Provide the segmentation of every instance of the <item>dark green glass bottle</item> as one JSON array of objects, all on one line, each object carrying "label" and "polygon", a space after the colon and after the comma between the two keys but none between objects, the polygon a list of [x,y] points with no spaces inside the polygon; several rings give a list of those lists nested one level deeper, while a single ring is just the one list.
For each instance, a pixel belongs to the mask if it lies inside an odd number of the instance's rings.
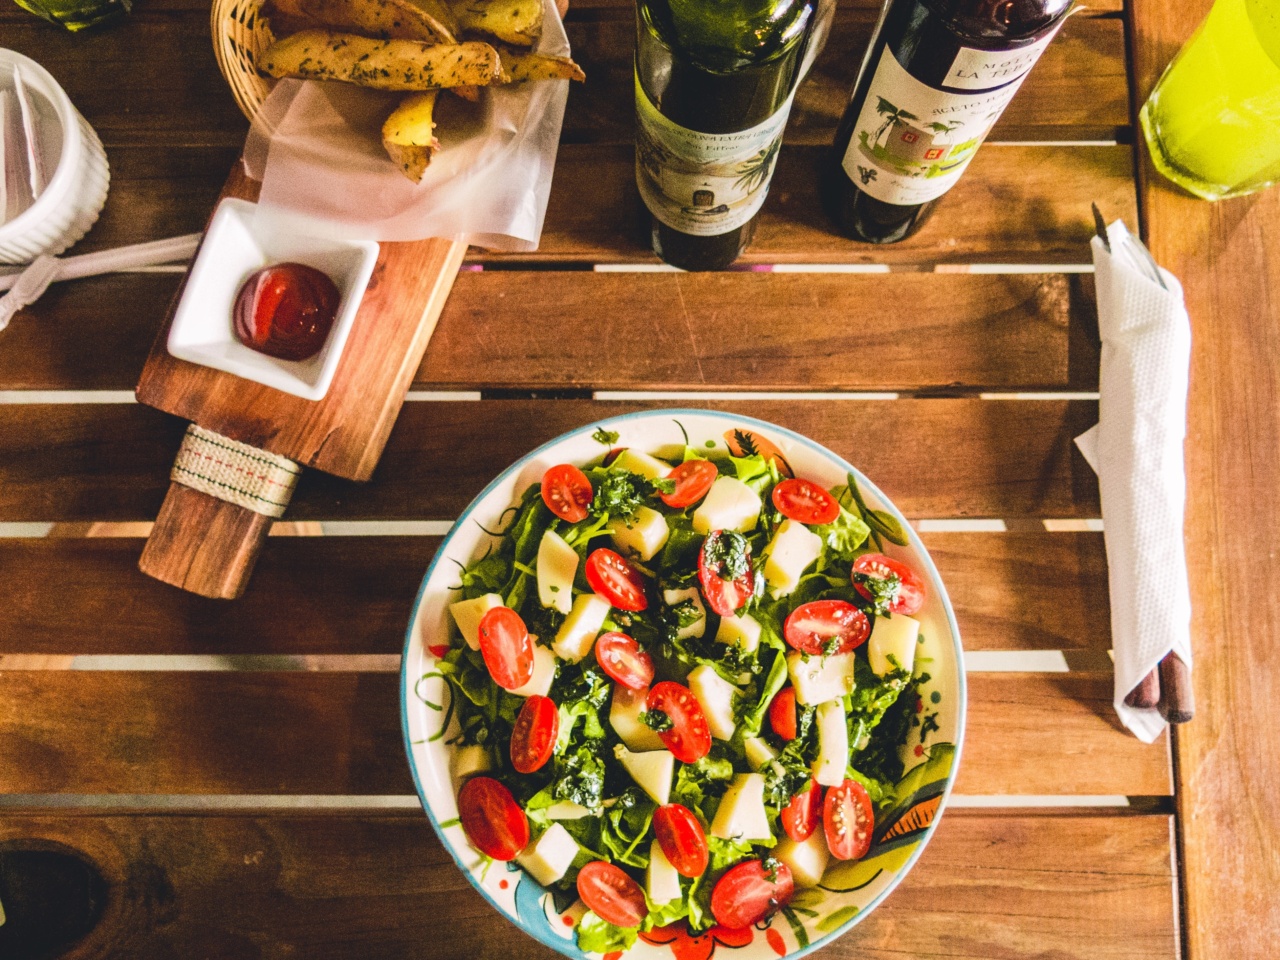
[{"label": "dark green glass bottle", "polygon": [[817,20],[818,0],[638,0],[636,68],[637,138],[637,184],[652,217],[652,247],[665,262],[689,270],[715,270],[731,264],[748,245],[775,166],[792,97]]}]

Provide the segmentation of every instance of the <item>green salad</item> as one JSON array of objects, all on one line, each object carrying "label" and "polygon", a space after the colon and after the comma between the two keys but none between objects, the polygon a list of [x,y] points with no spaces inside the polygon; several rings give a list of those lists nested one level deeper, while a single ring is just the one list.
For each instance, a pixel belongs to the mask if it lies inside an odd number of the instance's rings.
[{"label": "green salad", "polygon": [[[818,884],[830,859],[861,859],[871,847],[877,812],[891,805],[922,674],[914,674],[925,585],[917,571],[881,552],[886,541],[905,545],[906,535],[892,515],[866,507],[854,480],[830,490],[791,474],[786,461],[745,444],[744,456],[686,446],[677,463],[635,449],[611,450],[588,465],[555,465],[505,513],[488,553],[460,571],[459,597],[449,608],[457,630],[437,667],[451,686],[450,707],[458,722],[452,753],[461,824],[473,847],[492,860],[517,861],[538,883],[587,906],[576,933],[583,951],[609,952],[628,949],[640,931],[684,921],[691,932],[750,926],[786,905],[796,888]],[[606,448],[617,435],[596,432]]]}]

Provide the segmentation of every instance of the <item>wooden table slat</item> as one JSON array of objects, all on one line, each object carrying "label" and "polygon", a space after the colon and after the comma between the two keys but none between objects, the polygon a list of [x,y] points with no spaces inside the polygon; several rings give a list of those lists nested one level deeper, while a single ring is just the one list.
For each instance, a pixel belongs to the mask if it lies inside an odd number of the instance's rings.
[{"label": "wooden table slat", "polygon": [[[160,960],[185,955],[222,958],[303,956],[317,960],[339,960],[358,952],[386,960],[497,960],[510,957],[551,958],[558,955],[517,932],[468,885],[422,816],[312,817],[297,814],[266,817],[170,816],[9,816],[0,827],[0,843],[17,837],[72,850],[96,863],[111,887],[101,924],[66,960],[113,956]],[[889,960],[907,955],[928,960],[1166,960],[1175,950],[1168,817],[1006,816],[948,812],[914,870],[875,912],[821,955],[834,959]]]},{"label": "wooden table slat", "polygon": [[[823,443],[861,469],[911,517],[1097,517],[1098,483],[1071,440],[1096,422],[1096,401],[924,399],[815,401],[751,400],[732,402],[632,403],[577,400],[497,400],[406,403],[373,482],[364,486],[308,470],[288,513],[289,519],[453,519],[505,466],[547,440],[597,419],[635,411],[680,406],[726,410],[780,424]],[[158,509],[184,423],[138,404],[70,405],[0,405],[0,521],[151,520]],[[673,422],[673,443],[680,438]]]},{"label": "wooden table slat", "polygon": [[[0,539],[0,568],[24,571],[0,606],[0,655],[179,654],[240,655],[399,654],[418,585],[441,539],[435,537],[390,536],[384,537],[273,537],[268,541],[246,596],[230,605],[173,589],[141,574],[136,567],[143,541],[132,538]],[[1110,646],[1104,543],[1099,533],[927,533],[922,536],[949,591],[967,650],[1084,650],[1104,653]]]},{"label": "wooden table slat", "polygon": [[[1156,259],[1181,279],[1192,326],[1192,351],[1186,455],[1188,500],[1185,528],[1190,577],[1196,719],[1178,729],[1180,859],[1187,960],[1212,960],[1224,956],[1255,960],[1272,956],[1280,939],[1280,841],[1272,799],[1280,774],[1280,745],[1272,730],[1280,695],[1280,666],[1275,655],[1275,638],[1280,635],[1279,565],[1271,541],[1280,524],[1280,497],[1276,452],[1280,447],[1280,219],[1280,192],[1276,188],[1250,197],[1207,204],[1179,190],[1155,172],[1143,146],[1142,174],[1145,234]],[[1133,42],[1136,103],[1141,103],[1163,69],[1208,10],[1208,1],[1178,4],[1135,0]]]},{"label": "wooden table slat", "polygon": [[[487,271],[460,274],[415,380],[416,389],[678,389],[881,390],[948,388],[974,390],[1093,390],[1097,386],[1098,354],[1092,276],[1055,274],[770,274],[741,272],[710,274]],[[116,275],[57,286],[10,324],[0,356],[0,389],[132,389],[154,336],[155,323],[181,282],[178,275]]]},{"label": "wooden table slat", "polygon": [[[43,671],[0,672],[0,779],[10,793],[239,794],[407,794],[413,791],[400,734],[398,675],[389,673]],[[1166,795],[1171,791],[1166,740],[1150,746],[1118,734],[1108,677],[1084,675],[970,674],[966,741],[956,791],[973,794]]]}]

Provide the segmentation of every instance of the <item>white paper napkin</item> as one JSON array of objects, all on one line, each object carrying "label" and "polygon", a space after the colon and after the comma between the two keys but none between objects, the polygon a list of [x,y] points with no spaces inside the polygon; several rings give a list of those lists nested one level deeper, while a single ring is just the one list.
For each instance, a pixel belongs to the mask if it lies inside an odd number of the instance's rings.
[{"label": "white paper napkin", "polygon": [[1184,444],[1190,349],[1190,326],[1179,282],[1162,268],[1165,290],[1122,254],[1125,244],[1133,240],[1119,220],[1107,229],[1112,253],[1096,237],[1092,242],[1101,341],[1099,424],[1075,440],[1099,478],[1108,565],[1115,671],[1114,706],[1124,725],[1145,742],[1154,742],[1166,725],[1158,710],[1128,707],[1123,699],[1172,650],[1191,668],[1189,597],[1183,535],[1185,492]]}]

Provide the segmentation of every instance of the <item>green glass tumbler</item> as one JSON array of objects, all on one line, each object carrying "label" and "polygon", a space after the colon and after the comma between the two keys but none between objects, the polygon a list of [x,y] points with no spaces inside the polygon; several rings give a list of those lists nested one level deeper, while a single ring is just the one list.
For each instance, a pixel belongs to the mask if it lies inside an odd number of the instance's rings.
[{"label": "green glass tumbler", "polygon": [[1138,116],[1154,163],[1164,176],[1197,196],[1211,200],[1246,195],[1280,180],[1280,0],[1216,0],[1212,10],[1164,73]]}]

